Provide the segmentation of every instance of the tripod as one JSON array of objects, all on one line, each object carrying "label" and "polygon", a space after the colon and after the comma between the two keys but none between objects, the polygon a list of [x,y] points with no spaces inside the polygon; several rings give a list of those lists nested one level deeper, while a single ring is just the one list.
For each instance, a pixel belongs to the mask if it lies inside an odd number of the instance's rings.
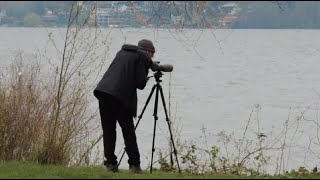
[{"label": "tripod", "polygon": [[[151,164],[150,169],[150,173],[152,173],[153,159],[153,155],[155,150],[154,147],[155,143],[156,123],[158,119],[157,113],[158,111],[158,99],[159,93],[160,91],[163,107],[164,105],[165,116],[166,114],[166,119],[168,126],[170,134],[171,142],[173,146],[174,151],[172,152],[175,154],[177,166],[178,166],[179,173],[181,174],[181,172],[178,160],[177,153],[175,146],[171,129],[170,122],[167,112],[165,101],[161,85],[160,84],[161,80],[160,79],[162,76],[163,75],[161,71],[158,71],[154,73],[154,77],[156,81],[156,83],[152,88],[145,105],[141,113],[138,117],[139,118],[134,130],[136,130],[137,127],[148,104],[151,98],[153,93],[155,90],[156,88],[156,94],[154,108],[154,115],[153,113],[154,119],[154,125],[153,136],[152,149]],[[125,151],[124,151],[119,161],[118,166],[119,166],[122,159],[125,153]]]}]

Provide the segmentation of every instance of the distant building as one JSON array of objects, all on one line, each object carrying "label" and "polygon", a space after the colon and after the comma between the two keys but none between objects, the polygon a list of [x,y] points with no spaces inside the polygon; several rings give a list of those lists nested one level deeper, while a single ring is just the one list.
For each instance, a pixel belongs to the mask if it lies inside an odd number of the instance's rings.
[{"label": "distant building", "polygon": [[109,24],[109,16],[110,16],[108,12],[109,12],[109,8],[98,8],[96,13],[97,17],[97,22],[99,26],[105,26]]},{"label": "distant building", "polygon": [[229,3],[227,3],[220,6],[219,8],[222,12],[224,14],[231,15],[235,15],[236,13],[240,11],[240,9],[237,4],[238,3],[231,2]]},{"label": "distant building", "polygon": [[1,24],[5,26],[14,27],[19,27],[23,26],[23,18],[12,17],[4,16],[6,17],[2,17],[1,20]]},{"label": "distant building", "polygon": [[57,24],[58,20],[58,16],[54,15],[53,14],[52,10],[48,10],[47,8],[45,15],[41,16],[41,18],[43,22],[46,26],[53,26]]},{"label": "distant building", "polygon": [[7,15],[6,14],[6,10],[1,10],[0,15],[0,24],[2,24],[2,18],[6,17]]},{"label": "distant building", "polygon": [[175,25],[179,24],[183,24],[184,20],[183,16],[178,15],[180,16],[173,16],[172,14],[171,18],[171,22]]},{"label": "distant building", "polygon": [[233,22],[239,17],[232,15],[227,15],[223,17],[219,20],[219,24],[221,28],[229,28],[232,22]]},{"label": "distant building", "polygon": [[219,8],[221,11],[223,15],[219,20],[219,24],[221,28],[229,28],[233,22],[235,22],[238,17],[237,14],[240,10],[240,9],[237,4],[233,2],[228,2],[230,3],[226,3],[220,6]]},{"label": "distant building", "polygon": [[122,20],[120,15],[119,17],[119,12],[121,15],[121,12],[114,11],[110,8],[98,8],[98,9],[96,13],[97,23],[98,26],[103,27],[118,27],[122,26],[122,24],[126,22],[123,18]]}]

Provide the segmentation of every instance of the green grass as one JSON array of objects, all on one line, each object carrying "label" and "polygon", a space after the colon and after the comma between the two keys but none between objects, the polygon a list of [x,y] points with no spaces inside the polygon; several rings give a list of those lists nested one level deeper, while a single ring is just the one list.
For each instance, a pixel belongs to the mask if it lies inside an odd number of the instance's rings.
[{"label": "green grass", "polygon": [[146,171],[142,174],[134,174],[130,172],[126,169],[120,169],[120,172],[116,173],[107,172],[103,166],[93,166],[71,167],[60,166],[50,165],[40,165],[35,163],[27,162],[23,162],[12,161],[8,162],[0,162],[0,179],[8,178],[39,179],[121,179],[185,179],[246,179],[257,178],[261,179],[282,178],[319,178],[320,176],[307,176],[303,177],[293,176],[283,176],[277,177],[273,176],[259,176],[261,177],[253,176],[249,177],[245,176],[212,174],[208,175],[199,175],[189,174],[184,172],[183,171],[181,175],[175,171],[174,173],[164,172],[154,169],[153,170],[152,174],[150,174],[150,171]]},{"label": "green grass", "polygon": [[183,172],[182,174],[176,173],[162,172],[155,169],[154,168],[152,174],[150,174],[150,171],[146,171],[142,174],[134,174],[130,172],[126,169],[120,169],[120,172],[116,173],[107,172],[103,166],[92,166],[74,167],[70,167],[50,165],[40,165],[35,163],[27,162],[23,162],[11,161],[9,162],[0,162],[0,178],[21,178],[28,179],[26,178],[35,179],[43,179],[41,178],[50,179],[78,178],[83,179],[98,179],[102,178],[123,179],[145,179],[145,178],[149,179],[153,178],[158,179],[176,179],[209,178],[236,178],[237,176],[225,176],[212,175],[204,176],[188,174]]}]

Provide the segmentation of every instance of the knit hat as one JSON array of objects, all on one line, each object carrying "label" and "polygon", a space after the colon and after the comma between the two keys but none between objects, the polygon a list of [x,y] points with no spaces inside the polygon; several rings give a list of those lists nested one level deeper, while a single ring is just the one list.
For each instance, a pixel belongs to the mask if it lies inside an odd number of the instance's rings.
[{"label": "knit hat", "polygon": [[143,39],[138,42],[138,47],[140,47],[142,49],[148,50],[154,53],[155,53],[155,49],[153,45],[152,41],[145,39]]}]

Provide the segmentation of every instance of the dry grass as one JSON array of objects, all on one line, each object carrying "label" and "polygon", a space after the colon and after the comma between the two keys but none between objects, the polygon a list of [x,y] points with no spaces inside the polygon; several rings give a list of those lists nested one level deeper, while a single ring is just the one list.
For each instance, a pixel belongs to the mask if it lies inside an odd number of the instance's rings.
[{"label": "dry grass", "polygon": [[[84,130],[91,118],[87,119],[85,108],[87,108],[87,102],[83,92],[80,91],[80,87],[76,88],[75,91],[67,94],[69,98],[64,99],[62,106],[59,110],[59,116],[57,113],[57,106],[56,95],[50,92],[55,88],[55,84],[45,80],[41,75],[40,70],[41,69],[38,63],[31,63],[29,60],[23,59],[23,54],[20,52],[16,54],[15,59],[9,69],[7,69],[0,81],[0,112],[0,160],[30,160],[48,164],[68,164],[71,159],[75,149],[76,139],[80,140]],[[30,62],[30,64],[26,64],[23,62]]]},{"label": "dry grass", "polygon": [[[83,6],[74,2],[70,2],[70,14],[66,33],[63,39],[63,46],[56,43],[53,33],[48,33],[49,39],[57,51],[58,57],[50,57],[46,54],[41,54],[37,57],[33,57],[34,62],[26,58],[22,52],[15,53],[15,57],[10,67],[2,75],[0,82],[0,122],[0,160],[27,160],[36,161],[43,164],[59,164],[68,165],[72,163],[80,164],[84,163],[83,158],[87,160],[92,148],[96,143],[92,144],[93,140],[88,137],[99,125],[93,126],[92,123],[98,114],[98,110],[93,110],[89,108],[89,98],[92,93],[94,82],[91,77],[96,77],[100,72],[105,59],[105,55],[108,50],[108,44],[98,29],[91,29],[85,28],[90,16],[81,15]],[[39,62],[44,62],[48,59],[47,67],[41,67]],[[79,16],[87,18],[78,21]],[[96,52],[99,46],[100,51]]]}]

